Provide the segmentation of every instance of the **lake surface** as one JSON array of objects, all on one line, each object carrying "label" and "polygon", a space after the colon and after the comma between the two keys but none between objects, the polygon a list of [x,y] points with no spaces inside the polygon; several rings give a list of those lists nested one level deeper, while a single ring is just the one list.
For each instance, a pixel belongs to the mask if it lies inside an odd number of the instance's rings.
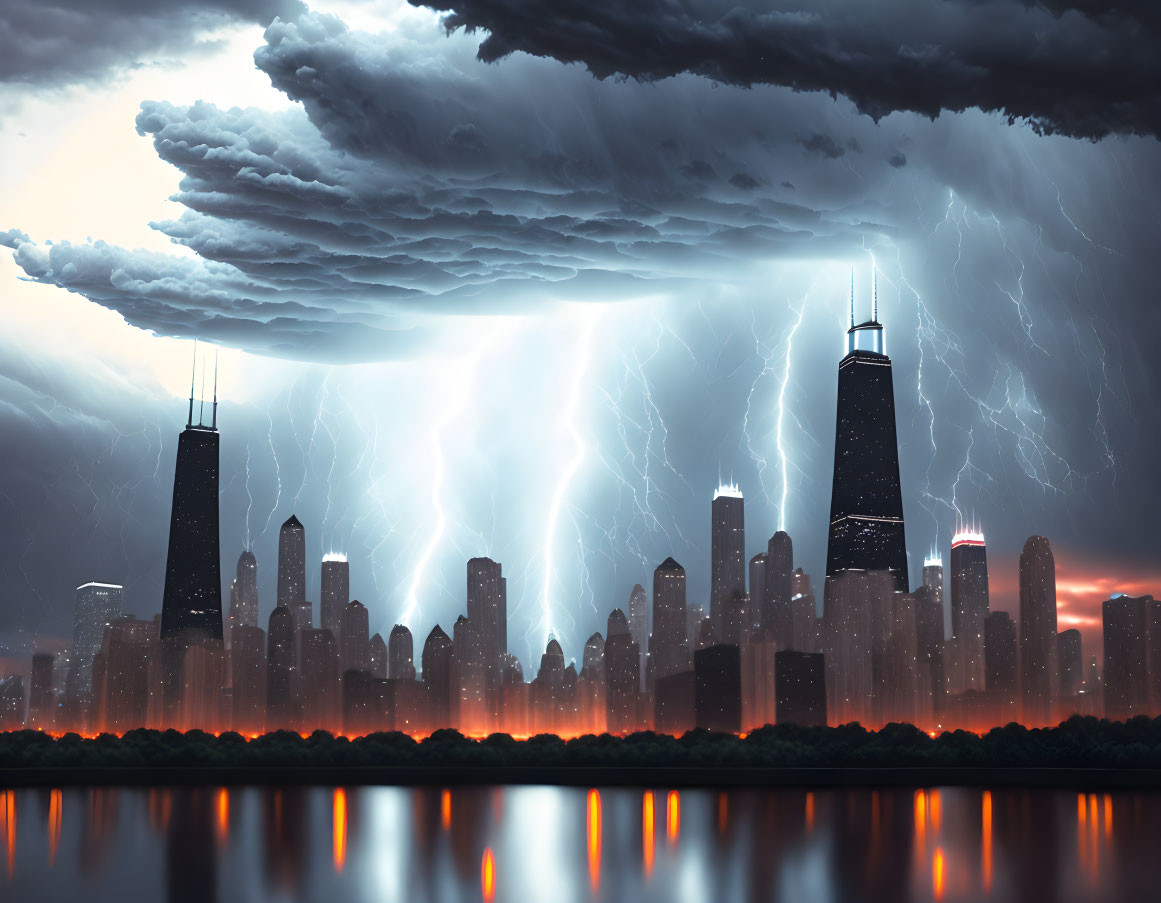
[{"label": "lake surface", "polygon": [[450,901],[717,901],[1098,901],[1155,899],[1161,877],[1161,795],[1148,793],[1077,794],[1068,792],[958,789],[691,791],[525,787],[452,789],[262,787],[258,788],[0,790],[0,901],[167,901],[171,903],[310,900],[331,903]]}]

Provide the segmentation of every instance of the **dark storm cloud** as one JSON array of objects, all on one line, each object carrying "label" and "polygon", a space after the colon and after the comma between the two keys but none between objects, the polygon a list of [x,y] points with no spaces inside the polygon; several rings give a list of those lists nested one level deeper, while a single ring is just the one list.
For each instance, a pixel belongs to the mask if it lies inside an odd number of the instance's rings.
[{"label": "dark storm cloud", "polygon": [[1004,0],[840,0],[757,3],[735,0],[642,0],[630,4],[613,0],[410,0],[446,13],[446,28],[488,32],[478,49],[480,60],[496,61],[517,51],[586,65],[599,78],[622,75],[649,81],[690,73],[734,86],[773,85],[845,96],[876,120],[894,111],[909,111],[928,116],[974,108],[1030,121],[1038,130],[1096,139],[1112,132],[1157,135],[1161,130],[1161,19],[1152,0],[1108,4],[1090,0],[1049,0],[1045,4]]},{"label": "dark storm cloud", "polygon": [[305,8],[299,0],[6,0],[0,9],[0,81],[38,85],[61,85],[97,77],[109,71],[138,64],[142,58],[187,52],[196,46],[200,32],[237,21],[248,21],[266,24],[279,15],[294,15]]},{"label": "dark storm cloud", "polygon": [[[131,323],[164,335],[203,336],[266,354],[342,361],[393,358],[420,351],[437,318],[541,310],[555,301],[628,298],[670,290],[678,280],[717,284],[757,260],[856,254],[868,232],[890,233],[895,227],[868,180],[896,140],[869,132],[861,140],[880,149],[879,160],[861,172],[833,172],[828,153],[809,163],[781,122],[818,102],[771,90],[720,89],[692,76],[660,85],[600,83],[578,69],[526,58],[498,68],[482,67],[464,38],[447,42],[434,31],[419,41],[352,33],[335,18],[307,13],[294,22],[274,22],[254,58],[278,88],[303,105],[282,113],[146,102],[137,119],[138,132],[151,136],[158,155],[184,174],[176,200],[187,209],[182,218],[153,225],[197,256],[178,257],[114,248],[103,243],[40,245],[14,238],[17,260],[30,278],[64,287],[120,312]],[[813,189],[789,201],[777,177],[790,170]]]}]

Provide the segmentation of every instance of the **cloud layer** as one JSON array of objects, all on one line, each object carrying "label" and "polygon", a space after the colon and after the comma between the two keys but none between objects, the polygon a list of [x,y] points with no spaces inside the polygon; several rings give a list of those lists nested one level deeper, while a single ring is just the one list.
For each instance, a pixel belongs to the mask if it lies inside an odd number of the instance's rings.
[{"label": "cloud layer", "polygon": [[973,108],[1029,121],[1039,130],[1095,139],[1111,133],[1161,134],[1161,17],[1151,0],[1125,0],[1111,4],[1087,0],[919,0],[845,0],[756,2],[752,0],[643,0],[629,4],[615,0],[410,0],[414,4],[447,12],[446,28],[488,32],[478,49],[481,60],[496,61],[518,51],[586,65],[599,78],[620,75],[652,81],[690,72],[731,86],[775,85],[850,97],[861,111],[877,119],[898,110],[930,116]]}]

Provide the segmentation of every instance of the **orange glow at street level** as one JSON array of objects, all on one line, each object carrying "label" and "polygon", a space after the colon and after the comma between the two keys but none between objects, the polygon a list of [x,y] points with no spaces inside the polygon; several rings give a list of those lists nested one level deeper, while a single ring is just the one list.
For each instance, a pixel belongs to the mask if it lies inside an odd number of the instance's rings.
[{"label": "orange glow at street level", "polygon": [[342,872],[345,863],[347,844],[347,802],[345,790],[341,788],[335,788],[333,795],[333,856],[336,872]]},{"label": "orange glow at street level", "polygon": [[58,850],[62,824],[62,793],[60,789],[53,789],[50,793],[48,822],[49,842],[49,863],[53,866]]},{"label": "orange glow at street level", "polygon": [[941,847],[937,847],[934,852],[933,863],[933,893],[936,900],[942,900],[945,888],[945,868],[944,855]]},{"label": "orange glow at street level", "polygon": [[727,794],[723,792],[719,792],[717,799],[717,828],[720,833],[724,833],[728,825],[728,798]]},{"label": "orange glow at street level", "polygon": [[985,892],[990,892],[992,887],[993,869],[992,803],[992,796],[990,791],[984,791],[982,797],[982,874],[983,888]]},{"label": "orange glow at street level", "polygon": [[805,828],[808,833],[813,831],[815,816],[815,798],[813,792],[807,792],[805,799]]},{"label": "orange glow at street level", "polygon": [[229,832],[229,794],[225,788],[220,788],[216,798],[216,835],[219,849],[224,849],[228,840]]},{"label": "orange glow at street level", "polygon": [[444,831],[450,830],[452,819],[452,795],[450,789],[443,789],[441,795],[441,824]]},{"label": "orange glow at street level", "polygon": [[594,894],[599,891],[600,883],[602,836],[602,809],[600,793],[595,789],[589,789],[587,800],[587,812],[586,827],[589,874],[591,886]]},{"label": "orange glow at street level", "polygon": [[676,843],[680,834],[681,806],[679,793],[675,789],[668,792],[667,801],[667,815],[666,819],[667,833],[667,839],[669,843]]},{"label": "orange glow at street level", "polygon": [[933,833],[938,834],[940,830],[941,820],[941,800],[939,790],[931,790],[929,798],[929,803],[930,819]]},{"label": "orange glow at street level", "polygon": [[654,795],[652,791],[646,791],[643,796],[642,807],[642,826],[644,870],[646,877],[651,876],[654,862],[655,842],[655,828]]},{"label": "orange glow at street level", "polygon": [[16,833],[16,820],[15,791],[9,790],[0,794],[0,822],[2,822],[4,831],[7,867],[7,874],[10,879],[14,872]]},{"label": "orange glow at street level", "polygon": [[481,868],[481,889],[484,903],[492,903],[495,897],[496,879],[495,864],[493,851],[490,847],[485,849],[482,859]]}]

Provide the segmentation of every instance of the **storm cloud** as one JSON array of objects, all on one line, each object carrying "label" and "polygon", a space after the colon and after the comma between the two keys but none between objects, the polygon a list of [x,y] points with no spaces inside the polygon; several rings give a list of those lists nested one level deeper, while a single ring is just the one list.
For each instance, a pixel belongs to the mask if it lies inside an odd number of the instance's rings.
[{"label": "storm cloud", "polygon": [[276,16],[297,14],[306,7],[298,0],[92,0],[6,0],[0,11],[0,81],[36,85],[62,85],[99,77],[119,68],[138,65],[142,58],[178,54],[194,50],[207,31],[241,20],[266,24]]},{"label": "storm cloud", "polygon": [[974,108],[1030,122],[1036,130],[1092,138],[1118,133],[1158,135],[1161,130],[1161,17],[1150,0],[1103,3],[1092,0],[920,0],[842,0],[757,2],[753,0],[643,0],[627,4],[615,0],[409,0],[446,13],[446,28],[488,32],[478,49],[480,60],[496,61],[518,51],[584,65],[599,78],[622,75],[652,82],[688,72],[733,86],[774,85],[850,98],[860,111],[878,120],[897,110],[931,116]]}]

